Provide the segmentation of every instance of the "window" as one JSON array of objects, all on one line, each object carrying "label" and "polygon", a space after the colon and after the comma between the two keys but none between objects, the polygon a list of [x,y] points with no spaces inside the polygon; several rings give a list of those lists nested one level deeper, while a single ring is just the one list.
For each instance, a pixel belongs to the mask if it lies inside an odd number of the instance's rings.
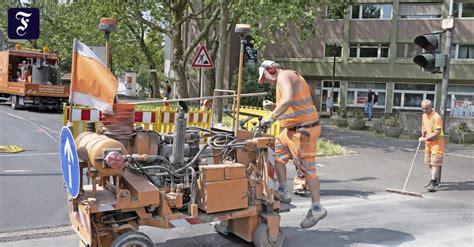
[{"label": "window", "polygon": [[431,100],[435,105],[435,93],[436,85],[432,84],[412,84],[396,83],[394,88],[393,107],[399,109],[420,109],[422,100],[427,99]]},{"label": "window", "polygon": [[386,101],[386,83],[372,82],[348,82],[347,99],[347,105],[352,106],[361,106],[361,107],[365,106],[365,102],[367,98],[368,92],[368,88],[372,88],[372,91],[377,94],[378,100],[374,107],[379,107],[384,108]]},{"label": "window", "polygon": [[349,56],[352,58],[388,58],[389,52],[389,44],[359,44],[351,43],[350,46]]},{"label": "window", "polygon": [[[461,109],[469,106],[474,107],[474,86],[466,85],[449,85],[448,87],[447,108],[449,110],[453,110],[453,108]],[[457,112],[456,109],[455,112],[451,111],[451,115],[458,116],[458,115],[462,115],[462,111]]]},{"label": "window", "polygon": [[341,57],[342,51],[342,46],[338,45],[340,46],[336,45],[336,46],[332,44],[326,44],[325,47],[325,57],[334,57],[334,51],[336,57]]},{"label": "window", "polygon": [[397,43],[397,58],[412,58],[417,55],[417,54],[422,53],[422,48],[419,47],[415,44],[411,42],[409,43]]},{"label": "window", "polygon": [[344,5],[332,5],[330,6],[326,6],[326,11],[325,15],[327,19],[335,20],[342,19],[343,19],[345,14],[345,10]]},{"label": "window", "polygon": [[358,5],[353,5],[351,8],[351,19],[391,19],[392,17],[392,5],[390,4],[356,4]]},{"label": "window", "polygon": [[459,45],[457,57],[459,59],[474,59],[474,45]]},{"label": "window", "polygon": [[451,58],[454,59],[474,59],[474,45],[462,44],[453,44],[451,47]]},{"label": "window", "polygon": [[323,81],[322,94],[322,109],[326,109],[326,99],[329,94],[330,94],[332,88],[333,90],[333,105],[335,106],[339,106],[340,102],[339,96],[340,94],[340,82],[338,81],[334,81],[334,87],[332,87],[332,80],[328,80],[330,81]]},{"label": "window", "polygon": [[456,3],[454,3],[454,17],[457,18],[473,18],[474,16],[474,3],[458,2]]},{"label": "window", "polygon": [[442,3],[400,3],[399,10],[399,18],[404,19],[425,19],[442,18],[442,7],[443,7]]}]

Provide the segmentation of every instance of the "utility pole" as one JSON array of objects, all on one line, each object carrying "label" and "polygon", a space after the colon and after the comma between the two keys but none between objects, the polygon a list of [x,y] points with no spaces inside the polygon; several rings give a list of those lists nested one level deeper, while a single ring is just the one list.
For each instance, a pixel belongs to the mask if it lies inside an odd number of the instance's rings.
[{"label": "utility pole", "polygon": [[443,70],[442,89],[442,94],[440,110],[443,120],[443,130],[445,130],[446,124],[446,112],[447,98],[449,78],[450,66],[451,53],[452,37],[452,29],[454,26],[454,19],[453,15],[454,7],[454,1],[450,0],[449,7],[449,14],[447,18],[443,20],[443,27],[446,31],[446,40],[444,52],[446,56],[446,64]]}]

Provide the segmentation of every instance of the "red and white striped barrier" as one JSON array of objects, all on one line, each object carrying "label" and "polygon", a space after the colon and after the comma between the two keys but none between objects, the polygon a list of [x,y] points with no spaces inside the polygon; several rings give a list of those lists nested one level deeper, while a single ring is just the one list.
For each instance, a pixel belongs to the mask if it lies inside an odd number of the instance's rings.
[{"label": "red and white striped barrier", "polygon": [[144,112],[136,111],[135,114],[135,122],[146,123],[155,123],[156,119],[156,113],[154,112]]},{"label": "red and white striped barrier", "polygon": [[[91,109],[72,109],[72,112],[71,121],[79,121],[98,122],[99,120],[100,112],[99,110]],[[68,107],[67,112],[67,120],[69,120],[70,116],[70,110]]]},{"label": "red and white striped barrier", "polygon": [[[210,120],[209,117],[209,113],[196,113],[190,112],[192,113],[188,113],[187,116],[188,123],[206,123]],[[161,115],[161,123],[165,124],[174,123],[175,118],[177,113],[173,112],[162,112]]]}]

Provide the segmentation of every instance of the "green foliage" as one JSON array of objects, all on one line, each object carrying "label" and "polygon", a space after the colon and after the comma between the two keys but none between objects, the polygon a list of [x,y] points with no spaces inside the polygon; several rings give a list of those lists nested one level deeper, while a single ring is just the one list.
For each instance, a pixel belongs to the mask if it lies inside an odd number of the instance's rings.
[{"label": "green foliage", "polygon": [[[275,98],[276,89],[268,84],[261,85],[257,82],[258,78],[258,65],[247,63],[243,68],[242,83],[242,87],[241,94],[250,93],[267,92],[269,93],[265,96],[251,97],[247,97],[241,98],[241,105],[255,106],[262,107],[262,102],[265,100],[270,100],[275,102],[276,96]],[[233,90],[237,91],[238,77],[238,68],[234,73],[232,79],[231,85]]]},{"label": "green foliage", "polygon": [[468,127],[466,123],[462,122],[448,128],[447,133],[451,135],[452,134],[457,134],[468,133],[472,131],[468,128]]},{"label": "green foliage", "polygon": [[[51,51],[58,55],[61,74],[67,73],[71,72],[72,46],[74,37],[87,45],[100,46],[105,46],[104,34],[97,28],[101,17],[110,17],[118,20],[117,27],[117,31],[110,34],[110,47],[112,66],[113,72],[120,73],[127,71],[148,72],[149,67],[142,50],[139,41],[125,24],[124,13],[127,13],[127,9],[126,2],[120,1],[115,1],[105,4],[100,1],[89,1],[83,0],[71,1],[65,4],[52,1],[31,1],[32,4],[10,0],[5,2],[0,3],[0,19],[5,21],[8,7],[37,7],[40,11],[41,24],[40,37],[37,41],[29,41],[28,47],[41,48],[45,46],[49,47]],[[157,68],[162,67],[163,62],[162,49],[161,45],[163,36],[144,28],[143,32],[146,33],[145,46],[148,46],[156,60]],[[143,26],[138,22],[130,21],[131,27],[140,31]],[[0,29],[7,30],[7,21],[0,23]],[[142,76],[138,83],[143,86],[145,83]],[[134,4],[145,9],[146,6]]]},{"label": "green foliage", "polygon": [[231,24],[242,23],[250,24],[252,27],[251,34],[254,44],[257,49],[262,50],[266,45],[275,43],[277,35],[283,40],[291,31],[298,30],[302,42],[315,36],[317,32],[315,24],[319,16],[324,14],[326,4],[332,9],[337,11],[331,11],[329,18],[334,18],[335,15],[340,15],[347,12],[352,1],[344,0],[314,1],[259,1],[255,3],[257,1],[235,1],[230,10],[230,20]]},{"label": "green foliage", "polygon": [[347,118],[352,119],[363,119],[363,115],[364,116],[362,111],[358,109],[354,109],[353,111],[352,109],[347,112]]},{"label": "green foliage", "polygon": [[354,153],[353,151],[349,151],[344,148],[344,147],[329,140],[324,138],[320,138],[317,143],[317,156],[330,156],[341,155],[345,154]]},{"label": "green foliage", "polygon": [[336,117],[341,118],[347,118],[347,111],[346,109],[342,109],[340,108],[336,110],[335,113]]},{"label": "green foliage", "polygon": [[386,113],[382,118],[382,125],[392,127],[400,127],[400,124],[399,115],[395,113]]}]

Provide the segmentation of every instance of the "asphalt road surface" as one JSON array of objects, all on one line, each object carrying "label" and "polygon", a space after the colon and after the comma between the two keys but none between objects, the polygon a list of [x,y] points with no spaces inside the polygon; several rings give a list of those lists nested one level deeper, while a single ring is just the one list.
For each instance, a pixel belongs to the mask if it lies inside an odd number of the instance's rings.
[{"label": "asphalt road surface", "polygon": [[[407,191],[423,192],[423,198],[407,196],[385,192],[385,188],[402,189],[417,145],[417,141],[381,137],[368,132],[353,132],[324,126],[323,136],[335,141],[356,152],[356,154],[333,157],[319,157],[318,173],[321,180],[322,205],[328,209],[328,216],[312,229],[302,230],[298,225],[306,214],[310,204],[308,197],[294,195],[290,212],[282,214],[281,226],[285,237],[284,246],[474,246],[474,146],[448,145],[441,186],[436,193],[425,192],[423,186],[429,179],[428,171],[422,163],[422,153],[418,155]],[[78,238],[67,225],[65,198],[57,152],[58,145],[57,140],[62,123],[60,114],[14,111],[6,106],[0,106],[0,119],[1,123],[0,144],[21,144],[28,150],[16,156],[0,154],[0,246],[77,246]],[[208,223],[190,227],[167,230],[151,228],[143,229],[153,240],[157,246],[252,246],[235,237],[218,235]],[[289,165],[289,178],[294,174],[294,169]]]},{"label": "asphalt road surface", "polygon": [[59,162],[58,145],[59,133],[62,126],[62,114],[58,113],[20,110],[15,111],[8,105],[0,105],[0,145],[21,145],[26,151],[18,153],[0,153],[0,232],[63,225],[69,223],[66,207],[66,192],[62,185],[63,181]]}]

